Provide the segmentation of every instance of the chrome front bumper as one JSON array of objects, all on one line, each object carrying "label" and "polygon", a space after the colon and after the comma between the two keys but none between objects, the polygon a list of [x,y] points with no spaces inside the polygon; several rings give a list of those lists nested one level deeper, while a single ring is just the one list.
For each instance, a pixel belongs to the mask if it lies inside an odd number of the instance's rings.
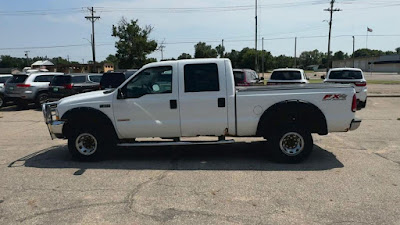
[{"label": "chrome front bumper", "polygon": [[47,104],[43,104],[42,109],[46,125],[47,125],[48,129],[49,132],[52,139],[58,138],[62,138],[64,137],[62,133],[63,129],[64,121],[55,120],[53,117],[54,117],[54,113],[55,111],[53,107],[52,109],[52,105],[54,105],[54,103],[45,103]]},{"label": "chrome front bumper", "polygon": [[352,131],[353,131],[359,128],[360,125],[362,121],[360,120],[362,119],[353,119],[350,125],[350,126],[349,130]]}]

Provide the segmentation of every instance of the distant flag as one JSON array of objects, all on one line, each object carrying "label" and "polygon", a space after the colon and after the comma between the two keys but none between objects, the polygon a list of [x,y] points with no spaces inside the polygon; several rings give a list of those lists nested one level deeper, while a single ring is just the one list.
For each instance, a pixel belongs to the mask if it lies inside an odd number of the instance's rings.
[{"label": "distant flag", "polygon": [[373,32],[373,29],[372,29],[368,27],[367,28],[367,32]]}]

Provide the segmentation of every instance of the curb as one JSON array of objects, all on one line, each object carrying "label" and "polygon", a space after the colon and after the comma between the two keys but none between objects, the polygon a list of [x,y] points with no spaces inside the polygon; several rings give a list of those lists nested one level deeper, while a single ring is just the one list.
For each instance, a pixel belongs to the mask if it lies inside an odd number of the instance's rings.
[{"label": "curb", "polygon": [[400,94],[370,94],[372,95],[367,95],[367,97],[372,97],[372,98],[376,97],[380,98],[378,97],[387,97],[389,98],[400,97]]}]

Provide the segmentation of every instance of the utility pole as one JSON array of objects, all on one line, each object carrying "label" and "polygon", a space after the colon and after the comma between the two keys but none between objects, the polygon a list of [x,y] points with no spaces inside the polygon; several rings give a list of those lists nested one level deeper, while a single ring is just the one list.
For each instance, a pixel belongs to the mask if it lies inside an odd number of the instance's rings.
[{"label": "utility pole", "polygon": [[67,55],[67,61],[70,62],[69,57],[69,55]]},{"label": "utility pole", "polygon": [[327,71],[329,70],[330,66],[330,51],[331,35],[332,25],[333,17],[333,13],[336,12],[341,11],[343,10],[336,8],[337,9],[332,8],[334,7],[335,0],[331,0],[330,4],[331,6],[330,8],[326,9],[323,10],[325,11],[329,11],[330,13],[329,30],[328,47],[327,64]]},{"label": "utility pole", "polygon": [[262,76],[264,79],[264,37],[262,37]]},{"label": "utility pole", "polygon": [[295,42],[294,57],[294,67],[297,68],[297,37],[295,37]]},{"label": "utility pole", "polygon": [[224,39],[222,39],[222,54],[223,55],[219,56],[223,58],[224,54]]},{"label": "utility pole", "polygon": [[95,71],[96,69],[95,49],[95,37],[94,24],[99,18],[100,20],[100,16],[94,16],[94,14],[95,12],[93,7],[91,7],[87,9],[91,12],[91,16],[85,16],[86,19],[90,21],[91,21],[92,25],[92,39],[91,43],[92,47],[93,65],[93,69],[91,70]]},{"label": "utility pole", "polygon": [[165,46],[164,43],[165,40],[163,40],[160,45],[161,59],[162,61],[164,59],[163,56]]},{"label": "utility pole", "polygon": [[28,53],[31,51],[24,51],[25,53],[27,66],[29,66],[29,58]]},{"label": "utility pole", "polygon": [[353,60],[353,68],[355,68],[355,55],[354,57],[355,49],[355,36],[352,36],[353,40],[353,52],[352,56]]},{"label": "utility pole", "polygon": [[258,8],[257,3],[258,5],[258,0],[255,0],[255,70],[257,73],[258,66],[258,62],[257,45],[257,39],[258,25],[258,21],[257,14]]}]

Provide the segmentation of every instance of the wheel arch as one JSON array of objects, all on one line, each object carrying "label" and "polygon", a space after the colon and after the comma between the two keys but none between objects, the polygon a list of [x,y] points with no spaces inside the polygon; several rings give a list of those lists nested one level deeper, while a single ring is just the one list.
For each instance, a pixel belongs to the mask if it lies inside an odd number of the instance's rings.
[{"label": "wheel arch", "polygon": [[318,107],[311,103],[306,101],[298,100],[288,100],[280,102],[273,105],[266,110],[264,112],[259,121],[257,128],[257,136],[267,136],[271,134],[283,124],[294,124],[299,125],[308,129],[312,133],[317,133],[321,135],[326,135],[328,132],[327,122],[324,114]]},{"label": "wheel arch", "polygon": [[62,115],[61,120],[65,121],[63,128],[63,134],[65,137],[69,137],[72,131],[77,128],[83,126],[91,126],[89,127],[100,129],[100,131],[105,133],[109,135],[111,134],[113,138],[118,138],[114,125],[109,117],[105,114],[99,110],[89,107],[80,107],[74,108],[69,110]]}]

